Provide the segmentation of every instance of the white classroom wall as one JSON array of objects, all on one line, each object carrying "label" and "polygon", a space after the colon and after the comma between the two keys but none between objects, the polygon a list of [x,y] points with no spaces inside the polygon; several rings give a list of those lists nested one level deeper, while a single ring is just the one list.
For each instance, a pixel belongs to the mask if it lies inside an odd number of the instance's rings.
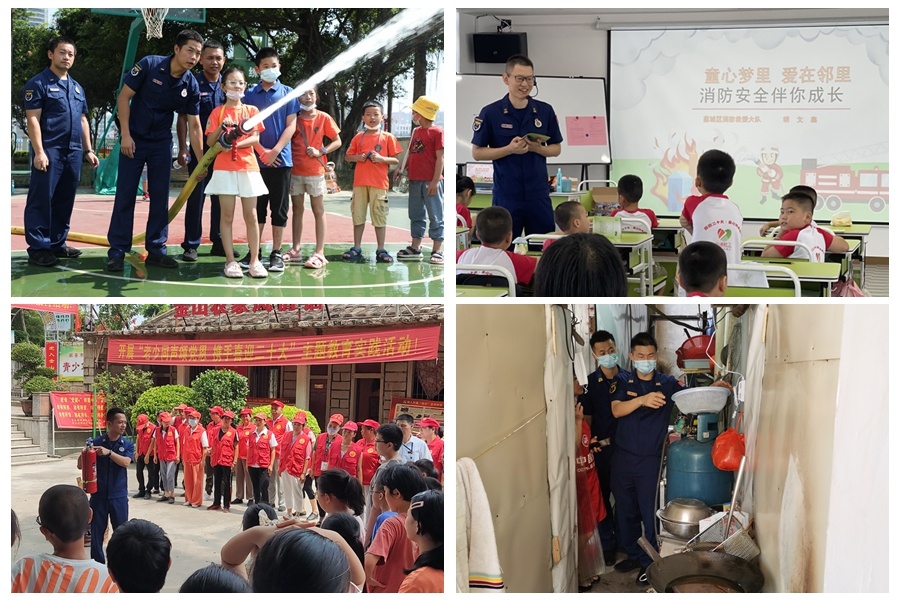
[{"label": "white classroom wall", "polygon": [[[833,22],[869,22],[887,11],[880,9],[785,9],[763,11],[739,9],[727,9],[709,13],[693,10],[664,13],[660,11],[617,9],[576,11],[572,14],[563,14],[566,9],[550,10],[497,9],[478,9],[478,15],[488,15],[477,18],[474,9],[457,13],[457,43],[456,72],[466,74],[497,74],[497,98],[501,98],[506,91],[499,76],[503,71],[503,64],[474,63],[471,33],[496,32],[498,23],[494,16],[512,20],[512,31],[527,33],[528,54],[535,63],[535,75],[605,77],[610,87],[616,84],[608,79],[608,58],[609,27],[658,27],[670,25],[721,27],[731,25],[763,24],[772,25],[791,23],[809,25]],[[868,242],[867,254],[871,257],[889,257],[888,226],[874,224]],[[590,165],[589,170],[590,179],[604,179],[609,175],[606,165]],[[563,166],[563,175],[580,179],[580,166]],[[744,227],[749,231],[757,231],[759,222],[747,220]],[[600,31],[595,27],[598,14],[602,19]],[[469,160],[457,157],[456,162]],[[615,119],[615,114],[609,114],[610,120]]]}]

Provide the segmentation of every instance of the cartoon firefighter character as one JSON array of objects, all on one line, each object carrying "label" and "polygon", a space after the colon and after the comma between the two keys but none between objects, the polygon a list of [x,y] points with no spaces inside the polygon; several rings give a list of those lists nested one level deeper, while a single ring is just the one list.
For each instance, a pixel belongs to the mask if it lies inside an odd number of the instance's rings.
[{"label": "cartoon firefighter character", "polygon": [[779,152],[778,147],[767,147],[761,149],[760,158],[755,161],[757,168],[756,173],[761,177],[761,197],[760,204],[764,204],[770,192],[773,199],[779,199],[781,195],[783,174],[782,168],[777,163]]}]

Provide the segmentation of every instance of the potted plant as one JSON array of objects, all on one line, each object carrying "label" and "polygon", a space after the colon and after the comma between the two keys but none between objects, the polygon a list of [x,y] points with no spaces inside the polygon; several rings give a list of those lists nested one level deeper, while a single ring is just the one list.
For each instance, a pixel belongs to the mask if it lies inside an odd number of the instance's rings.
[{"label": "potted plant", "polygon": [[36,375],[24,383],[23,389],[27,397],[21,401],[21,406],[25,416],[33,416],[33,410],[34,394],[43,393],[57,390],[57,382],[43,375]]}]

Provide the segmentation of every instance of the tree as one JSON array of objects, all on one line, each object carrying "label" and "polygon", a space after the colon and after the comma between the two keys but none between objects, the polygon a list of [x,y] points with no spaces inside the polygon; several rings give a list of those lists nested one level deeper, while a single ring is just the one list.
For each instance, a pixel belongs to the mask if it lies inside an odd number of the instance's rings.
[{"label": "tree", "polygon": [[47,34],[51,31],[44,27],[36,27],[28,24],[28,9],[20,8],[13,8],[11,14],[12,62],[11,106],[13,120],[25,131],[24,86],[29,79],[49,65],[46,50],[46,41],[51,38]]},{"label": "tree", "polygon": [[129,416],[129,421],[134,425],[139,414],[147,414],[151,421],[155,421],[156,416],[160,410],[170,412],[181,403],[198,408],[199,397],[193,390],[188,387],[180,385],[165,385],[152,388],[143,393],[135,404]]},{"label": "tree", "polygon": [[191,388],[198,396],[206,409],[216,405],[220,406],[225,410],[231,410],[237,413],[245,405],[249,392],[248,378],[230,369],[210,369],[203,372],[191,382]]},{"label": "tree", "polygon": [[45,325],[40,313],[37,311],[18,308],[14,308],[11,312],[11,320],[16,342],[30,342],[38,346],[43,347],[45,340]]},{"label": "tree", "polygon": [[30,342],[20,342],[13,346],[11,353],[11,360],[22,365],[20,369],[15,372],[14,377],[24,384],[33,378],[37,377],[50,378],[56,377],[56,372],[52,369],[48,368],[44,366],[45,362],[41,347]]},{"label": "tree", "polygon": [[81,314],[85,331],[98,331],[102,330],[115,331],[122,331],[133,330],[144,319],[151,318],[166,311],[171,309],[171,305],[167,304],[97,304],[89,306],[89,311]]},{"label": "tree", "polygon": [[134,406],[142,394],[153,387],[152,372],[133,369],[129,366],[125,366],[123,374],[113,375],[107,370],[97,375],[94,381],[94,389],[99,393],[105,393],[108,407],[116,406],[122,408],[130,418]]}]

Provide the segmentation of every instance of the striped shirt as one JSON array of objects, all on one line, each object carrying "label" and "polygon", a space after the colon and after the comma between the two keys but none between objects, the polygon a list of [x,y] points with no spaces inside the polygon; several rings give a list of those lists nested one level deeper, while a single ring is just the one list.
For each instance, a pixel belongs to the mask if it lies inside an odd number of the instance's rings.
[{"label": "striped shirt", "polygon": [[106,566],[91,559],[78,560],[62,558],[46,553],[24,558],[13,564],[12,573],[12,593],[111,593],[119,591],[117,585],[109,575]]}]

